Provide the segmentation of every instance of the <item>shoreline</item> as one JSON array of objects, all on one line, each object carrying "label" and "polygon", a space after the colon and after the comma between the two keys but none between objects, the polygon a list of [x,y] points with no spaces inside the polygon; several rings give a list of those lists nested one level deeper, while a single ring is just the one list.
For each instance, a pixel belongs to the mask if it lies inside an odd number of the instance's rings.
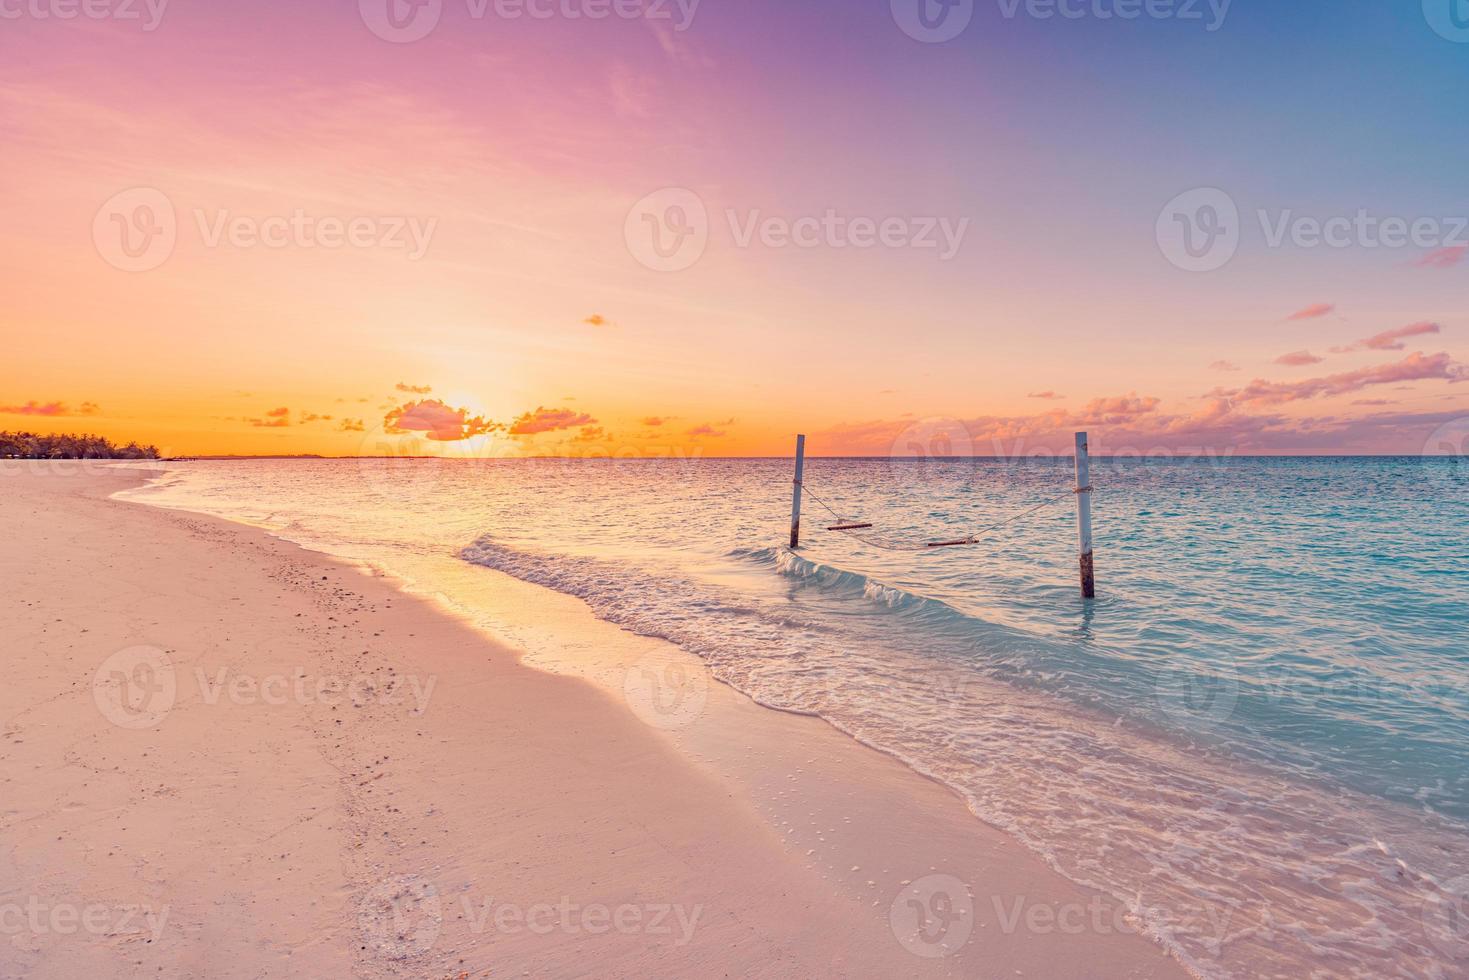
[{"label": "shoreline", "polygon": [[[380,577],[241,523],[104,497],[139,482],[146,471],[104,467],[77,477],[6,473],[13,513],[29,506],[32,522],[8,530],[42,561],[45,586],[12,584],[10,618],[35,630],[28,683],[0,700],[7,791],[16,792],[21,771],[48,774],[17,793],[1,828],[10,855],[31,847],[47,856],[8,868],[0,904],[62,892],[120,893],[130,876],[89,864],[116,832],[148,884],[148,904],[173,910],[159,941],[62,942],[56,933],[0,934],[0,965],[40,976],[117,971],[119,953],[137,954],[135,973],[254,975],[305,969],[363,976],[498,975],[523,969],[562,975],[594,960],[605,975],[752,975],[1081,976],[1103,963],[1108,977],[1187,976],[1153,940],[1115,928],[1126,920],[1111,900],[1070,883],[1020,844],[976,819],[950,789],[819,720],[760,706],[722,684],[708,685],[694,723],[668,727],[666,690],[638,688],[637,677],[693,669],[674,647],[596,620],[580,600],[521,582],[515,597],[543,593],[502,631],[558,647],[559,666],[521,655]],[[176,704],[150,728],[118,728],[91,705],[90,680],[104,658],[144,644],[176,659]],[[238,779],[159,780],[164,791],[120,803],[122,826],[111,825],[118,799],[72,773],[96,752],[114,765],[94,768],[98,783],[192,769],[204,759]],[[271,863],[250,834],[222,835],[206,808],[292,840]],[[216,877],[226,868],[257,885],[247,902],[227,881],[188,881],[201,846]],[[125,595],[154,616],[79,609],[85,597]],[[945,910],[953,897],[970,913],[938,927],[904,917]],[[1080,932],[1057,927],[1058,910],[1098,910]],[[69,609],[44,629],[34,595]],[[517,581],[485,569],[465,569],[483,587]],[[346,679],[335,704],[310,680]],[[20,553],[5,570],[40,571]],[[92,568],[87,578],[66,577],[65,564]],[[606,682],[622,664],[621,699]],[[55,544],[63,527],[73,554]]]}]

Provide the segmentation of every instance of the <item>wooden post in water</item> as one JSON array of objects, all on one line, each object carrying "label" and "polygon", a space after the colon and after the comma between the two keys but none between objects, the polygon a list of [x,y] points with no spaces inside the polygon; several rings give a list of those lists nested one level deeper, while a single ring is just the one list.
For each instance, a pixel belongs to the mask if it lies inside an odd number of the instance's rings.
[{"label": "wooden post in water", "polygon": [[804,455],[805,437],[802,433],[797,435],[795,465],[790,541],[790,547],[794,549],[799,546],[800,516],[804,462]]},{"label": "wooden post in water", "polygon": [[1075,437],[1075,460],[1077,511],[1081,591],[1084,598],[1094,598],[1095,594],[1091,516],[1091,489],[1089,471],[1088,438],[1086,432],[1076,432]]}]

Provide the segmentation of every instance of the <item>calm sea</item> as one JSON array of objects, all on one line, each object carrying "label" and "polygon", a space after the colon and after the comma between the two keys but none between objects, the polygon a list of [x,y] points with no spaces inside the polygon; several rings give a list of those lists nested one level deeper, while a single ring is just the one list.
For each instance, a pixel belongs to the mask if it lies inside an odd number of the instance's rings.
[{"label": "calm sea", "polygon": [[[836,513],[875,524],[859,538],[823,529],[835,520],[808,496],[802,549],[787,550],[791,472],[787,460],[394,460],[182,462],[134,498],[244,520],[305,544],[411,578],[431,555],[486,567],[581,598],[602,618],[634,632],[666,638],[703,658],[716,676],[771,707],[812,713],[955,788],[979,818],[1008,831],[1069,877],[1125,899],[1147,930],[1202,976],[1469,977],[1469,478],[1459,460],[1407,458],[1094,459],[1097,600],[1078,598],[1070,460],[808,460],[806,486]],[[1055,501],[964,548],[922,549],[924,541],[963,536],[1048,500]]]}]

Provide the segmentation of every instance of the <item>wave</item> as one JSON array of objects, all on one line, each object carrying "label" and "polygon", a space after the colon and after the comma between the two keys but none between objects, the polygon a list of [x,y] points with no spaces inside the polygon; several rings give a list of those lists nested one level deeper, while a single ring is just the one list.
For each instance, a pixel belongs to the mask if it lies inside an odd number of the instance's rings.
[{"label": "wave", "polygon": [[[1203,738],[1181,742],[1142,720],[1056,697],[1043,687],[1077,647],[982,620],[943,602],[780,548],[737,548],[726,557],[776,575],[787,586],[756,598],[662,567],[644,567],[593,557],[527,553],[485,538],[462,550],[462,559],[583,599],[597,616],[636,633],[666,639],[703,658],[713,675],[769,707],[815,716],[958,791],[978,818],[1009,833],[1069,879],[1110,894],[1130,909],[1133,927],[1157,940],[1199,977],[1308,976],[1329,962],[1332,975],[1367,977],[1448,976],[1446,961],[1420,922],[1436,886],[1428,868],[1445,872],[1463,831],[1437,818],[1249,764]],[[1157,714],[1171,691],[1147,692]],[[1094,661],[1114,654],[1092,650]]]}]

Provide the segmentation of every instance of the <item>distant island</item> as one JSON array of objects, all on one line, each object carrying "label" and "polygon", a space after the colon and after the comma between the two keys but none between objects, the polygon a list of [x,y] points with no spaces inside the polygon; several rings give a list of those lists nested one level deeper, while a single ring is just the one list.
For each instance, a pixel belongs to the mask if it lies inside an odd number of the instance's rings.
[{"label": "distant island", "polygon": [[102,436],[61,434],[43,435],[34,433],[0,431],[0,459],[158,459],[160,454],[156,447],[132,442],[120,447]]}]

